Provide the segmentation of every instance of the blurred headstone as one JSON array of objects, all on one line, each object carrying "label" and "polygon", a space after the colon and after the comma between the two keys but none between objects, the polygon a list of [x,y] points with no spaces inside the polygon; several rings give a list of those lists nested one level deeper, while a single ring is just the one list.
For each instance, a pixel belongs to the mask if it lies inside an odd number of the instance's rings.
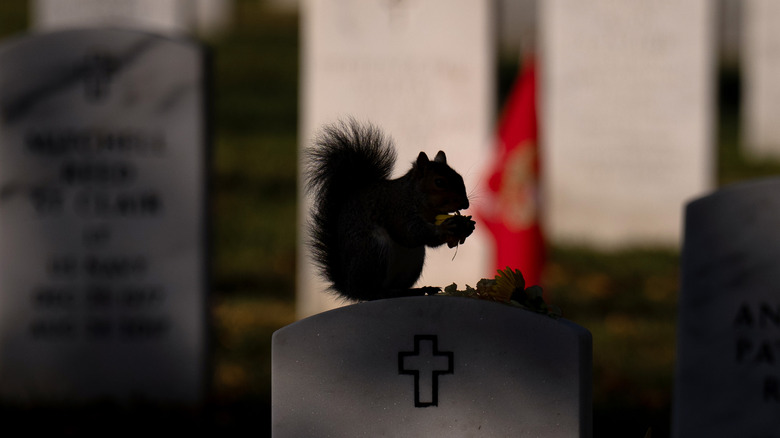
[{"label": "blurred headstone", "polygon": [[222,34],[228,30],[233,23],[234,6],[235,0],[194,0],[196,9],[195,18],[196,22],[195,25],[199,35],[210,36],[216,36]]},{"label": "blurred headstone", "polygon": [[0,47],[0,399],[7,401],[59,402],[100,399],[196,402],[202,398],[206,373],[206,181],[206,139],[204,54],[200,46],[190,41],[170,39],[143,32],[93,29],[55,32],[15,39]]},{"label": "blurred headstone", "polygon": [[741,44],[743,30],[742,13],[744,0],[717,0],[718,13],[716,29],[718,36],[717,46],[719,54],[718,54],[721,65],[734,66],[738,66],[740,59],[742,49]]},{"label": "blurred headstone", "polygon": [[606,249],[640,245],[676,247],[680,235],[679,212],[685,200],[710,189],[714,178],[713,116],[714,112],[714,3],[708,0],[636,2],[552,0],[540,2],[542,67],[541,154],[546,230],[553,242],[586,245]]},{"label": "blurred headstone", "polygon": [[730,186],[687,204],[681,270],[681,287],[679,303],[677,359],[674,404],[674,436],[678,438],[689,437],[775,437],[780,429],[780,418],[777,414],[780,403],[780,301],[780,226],[780,179],[775,178]]},{"label": "blurred headstone", "polygon": [[316,315],[278,330],[273,337],[272,366],[272,420],[274,437],[332,436],[345,437],[370,436],[442,436],[455,437],[478,436],[527,436],[590,437],[592,433],[592,340],[587,330],[571,322],[498,303],[466,298],[436,296],[390,299],[356,304]]},{"label": "blurred headstone", "polygon": [[185,34],[193,27],[197,9],[196,0],[34,0],[31,4],[32,9],[31,20],[34,28],[38,30],[53,30],[69,28],[104,26],[127,26],[162,33]]},{"label": "blurred headstone", "polygon": [[[480,179],[492,151],[493,95],[493,27],[490,0],[426,0],[413,2],[376,0],[310,0],[302,3],[302,102],[300,148],[308,147],[315,133],[323,126],[348,116],[375,124],[395,140],[398,152],[394,178],[408,171],[420,151],[435,155],[438,150],[446,151],[448,163],[463,176],[469,193],[479,193],[483,183]],[[473,285],[481,278],[494,275],[487,264],[490,238],[485,228],[477,224],[476,232],[456,251],[444,248],[427,251],[426,264],[419,285],[446,286],[453,282]],[[298,260],[298,316],[303,317],[343,304],[324,292],[326,286],[317,276],[307,247],[301,242]],[[301,236],[305,236],[304,225],[310,211],[311,199],[301,196]],[[480,200],[475,196],[471,207]]]},{"label": "blurred headstone", "polygon": [[742,27],[743,33],[742,64],[743,80],[742,142],[745,153],[754,158],[765,158],[780,159],[780,125],[777,120],[780,109],[780,28],[776,25],[780,19],[780,2],[769,0],[747,0],[742,3],[743,23]]},{"label": "blurred headstone", "polygon": [[509,60],[520,60],[525,53],[535,52],[537,40],[537,18],[538,0],[497,0],[495,4],[497,9],[498,30],[498,44],[501,56]]}]

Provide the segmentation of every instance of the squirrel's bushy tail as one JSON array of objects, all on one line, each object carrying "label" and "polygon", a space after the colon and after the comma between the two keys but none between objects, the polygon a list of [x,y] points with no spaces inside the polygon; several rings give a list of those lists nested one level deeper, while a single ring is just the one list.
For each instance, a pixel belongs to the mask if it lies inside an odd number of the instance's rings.
[{"label": "squirrel's bushy tail", "polygon": [[306,150],[306,190],[313,194],[314,208],[310,225],[310,244],[315,262],[320,268],[325,277],[331,281],[335,289],[339,290],[346,280],[341,272],[336,272],[334,267],[342,265],[334,259],[339,256],[338,243],[338,222],[343,206],[347,201],[356,197],[359,191],[390,178],[396,158],[396,153],[391,139],[387,138],[378,128],[370,124],[362,124],[353,119],[325,126],[315,141],[315,147]]}]

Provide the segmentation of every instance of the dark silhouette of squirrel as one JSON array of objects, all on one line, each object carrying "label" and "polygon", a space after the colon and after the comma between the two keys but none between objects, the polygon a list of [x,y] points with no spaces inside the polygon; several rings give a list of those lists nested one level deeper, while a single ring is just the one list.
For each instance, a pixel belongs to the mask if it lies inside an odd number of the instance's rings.
[{"label": "dark silhouette of squirrel", "polygon": [[[345,298],[362,301],[404,296],[420,295],[438,292],[438,287],[411,288],[421,275],[425,256],[425,246],[437,247],[445,243],[451,248],[463,242],[473,232],[475,224],[469,216],[462,216],[457,212],[470,206],[462,177],[447,165],[445,153],[440,150],[432,161],[422,151],[406,175],[396,179],[389,179],[397,156],[392,139],[386,137],[376,126],[351,120],[324,126],[313,147],[306,151],[307,190],[313,192],[315,203],[310,224],[310,242],[315,262],[333,290]],[[455,213],[442,221],[443,215]]]}]

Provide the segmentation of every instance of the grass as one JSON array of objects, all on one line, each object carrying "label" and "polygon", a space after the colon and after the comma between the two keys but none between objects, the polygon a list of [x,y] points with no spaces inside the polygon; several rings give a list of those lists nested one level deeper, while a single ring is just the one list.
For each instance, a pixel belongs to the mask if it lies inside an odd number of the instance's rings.
[{"label": "grass", "polygon": [[652,427],[655,437],[668,436],[670,407],[675,353],[675,326],[678,283],[678,256],[675,252],[658,250],[634,250],[611,253],[597,253],[586,249],[557,247],[552,250],[545,277],[547,294],[562,310],[565,317],[589,329],[593,335],[594,423],[594,436],[627,436],[642,437],[647,427]]},{"label": "grass", "polygon": [[[273,331],[293,321],[296,247],[296,194],[298,85],[298,22],[295,14],[271,13],[257,0],[238,0],[234,30],[224,36],[207,41],[214,58],[214,110],[215,136],[212,189],[213,251],[212,269],[213,369],[207,413],[195,422],[187,412],[172,416],[167,422],[192,429],[204,427],[222,433],[251,430],[261,434],[269,430],[270,394],[270,337]],[[643,249],[601,254],[584,248],[552,247],[544,279],[546,291],[567,317],[592,331],[594,342],[594,437],[642,437],[649,426],[655,438],[668,436],[673,378],[679,254],[670,251]],[[734,69],[724,69],[719,79],[720,110],[718,124],[718,181],[720,185],[780,173],[780,164],[748,160],[740,154],[738,125],[739,75]],[[0,39],[26,29],[26,1],[0,1]],[[499,67],[499,103],[508,89],[517,66],[504,62]],[[75,419],[62,426],[58,431],[74,430]],[[117,420],[116,416],[104,415],[106,422]],[[94,420],[94,410],[85,417]],[[67,418],[79,418],[72,411]]]}]

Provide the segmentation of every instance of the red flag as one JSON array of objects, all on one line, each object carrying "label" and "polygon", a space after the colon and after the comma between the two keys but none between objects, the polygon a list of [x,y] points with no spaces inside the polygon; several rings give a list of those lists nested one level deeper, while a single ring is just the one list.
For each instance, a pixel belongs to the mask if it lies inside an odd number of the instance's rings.
[{"label": "red flag", "polygon": [[496,245],[495,269],[513,268],[521,271],[528,285],[539,285],[544,262],[544,243],[540,225],[538,135],[536,108],[536,67],[533,58],[525,61],[523,67],[514,84],[499,123],[496,160],[488,180],[489,192],[486,202],[478,214],[494,236]]}]

